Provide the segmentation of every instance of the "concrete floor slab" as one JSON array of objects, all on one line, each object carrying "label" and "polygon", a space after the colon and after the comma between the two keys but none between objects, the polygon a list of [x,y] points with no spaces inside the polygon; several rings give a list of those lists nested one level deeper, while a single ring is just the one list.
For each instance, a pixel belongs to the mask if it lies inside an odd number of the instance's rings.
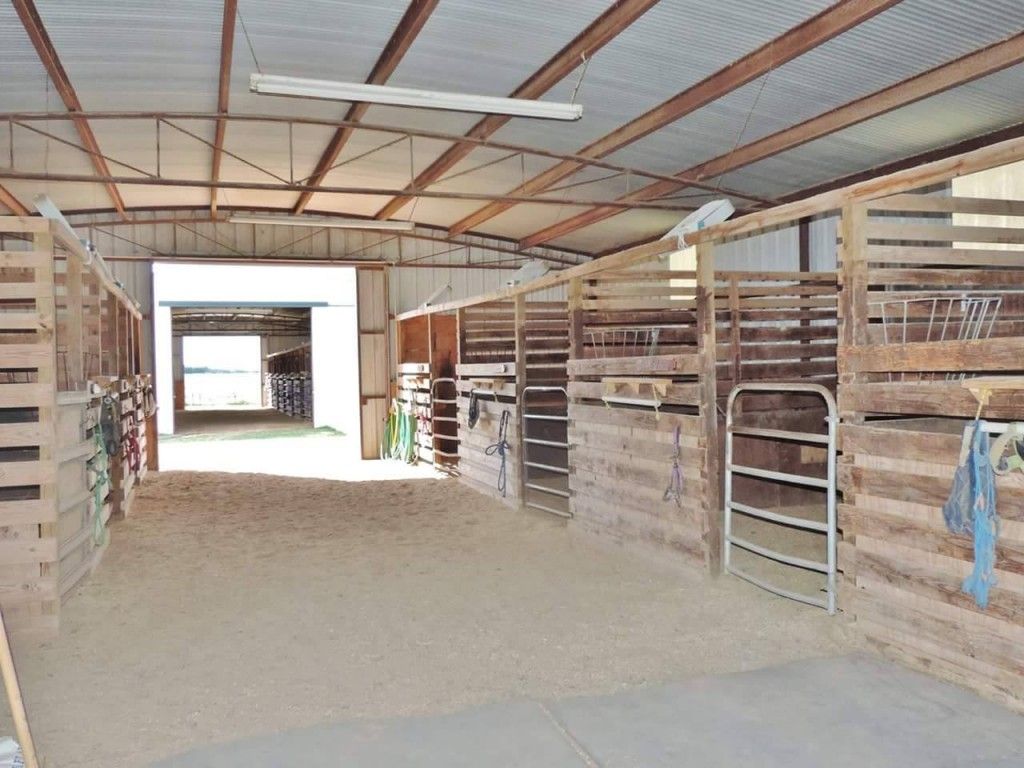
[{"label": "concrete floor slab", "polygon": [[969,692],[873,657],[853,655],[838,658],[810,660],[738,674],[707,677],[605,697],[571,699],[551,705],[551,710],[602,768],[699,766],[703,768],[748,765],[766,768],[863,768],[934,768],[938,766],[1024,765],[1024,718]]},{"label": "concrete floor slab", "polygon": [[196,750],[157,764],[154,768],[277,768],[287,766],[301,766],[305,768],[335,768],[342,766],[385,768],[478,768],[482,766],[499,766],[513,768],[579,768],[586,765],[536,702],[519,701],[493,705],[444,716],[376,721],[364,721],[294,730],[261,738]]},{"label": "concrete floor slab", "polygon": [[391,768],[447,766],[529,766],[533,768],[651,768],[689,766],[704,768],[747,765],[769,768],[861,768],[1001,767],[1024,764],[1024,719],[973,694],[870,656],[855,655],[796,663],[737,674],[712,676],[608,696],[571,698],[548,704],[515,701],[438,717],[354,722],[286,732],[258,739],[197,750],[157,764],[159,768],[257,768],[286,765]]}]

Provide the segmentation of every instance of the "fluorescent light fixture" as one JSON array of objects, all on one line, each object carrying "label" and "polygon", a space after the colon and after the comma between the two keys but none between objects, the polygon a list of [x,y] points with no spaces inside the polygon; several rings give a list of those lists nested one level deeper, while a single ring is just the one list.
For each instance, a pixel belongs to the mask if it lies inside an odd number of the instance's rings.
[{"label": "fluorescent light fixture", "polygon": [[273,225],[352,229],[394,231],[411,231],[415,226],[413,222],[400,220],[380,220],[301,216],[230,216],[228,222],[238,224]]},{"label": "fluorescent light fixture", "polygon": [[574,121],[582,118],[582,105],[576,104],[431,91],[360,83],[350,83],[255,73],[250,76],[250,91],[258,94],[299,97],[352,102],[363,102],[464,112],[485,113],[558,120]]}]

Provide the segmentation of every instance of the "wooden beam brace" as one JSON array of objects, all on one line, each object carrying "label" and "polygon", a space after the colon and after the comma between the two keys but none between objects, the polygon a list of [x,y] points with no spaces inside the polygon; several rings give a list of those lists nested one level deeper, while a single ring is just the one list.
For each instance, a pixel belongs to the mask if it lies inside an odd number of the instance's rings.
[{"label": "wooden beam brace", "polygon": [[[367,84],[381,85],[387,81],[411,46],[440,0],[411,0],[407,9],[366,80]],[[316,164],[315,168],[308,181],[312,187],[320,186],[342,151],[353,131],[351,127],[340,127],[335,132]],[[371,106],[368,102],[358,102],[351,105],[345,117],[347,121],[359,122]],[[293,214],[300,214],[305,210],[313,196],[313,190],[301,193],[293,208]]]},{"label": "wooden beam brace", "polygon": [[[897,4],[900,0],[841,0],[836,4],[713,74],[583,148],[578,154],[591,157],[604,157],[672,123],[828,41]],[[518,195],[534,195],[578,171],[581,166],[575,162],[563,161],[521,185],[514,192]],[[492,203],[465,217],[449,229],[454,235],[474,228],[511,207],[504,203]]]},{"label": "wooden beam brace", "polygon": [[[999,71],[1024,61],[1024,32],[853,101],[796,125],[738,148],[726,154],[679,172],[679,183],[656,181],[618,200],[650,201],[688,186],[692,182],[702,182],[794,148],[910,104]],[[560,237],[613,216],[617,212],[609,208],[595,207],[522,239],[520,247],[531,247]]]},{"label": "wooden beam brace", "polygon": [[[43,65],[66,107],[69,113],[78,113],[83,111],[82,106],[32,0],[12,0],[15,9]],[[82,117],[75,117],[73,121],[82,143],[87,150],[97,175],[102,176],[110,176],[110,170],[101,152],[97,141],[87,120]],[[116,186],[112,183],[106,181],[105,186],[115,209],[121,214],[125,216],[125,205]]]},{"label": "wooden beam brace", "polygon": [[[537,99],[580,66],[584,56],[591,57],[658,2],[658,0],[616,0],[611,6],[526,80],[510,93],[509,98]],[[391,218],[405,205],[413,199],[415,190],[424,188],[437,181],[474,150],[476,143],[456,142],[428,167],[419,173],[403,194],[392,199],[374,216],[378,219]],[[505,115],[489,115],[474,125],[465,135],[474,139],[486,139],[512,119]]]},{"label": "wooden beam brace", "polygon": [[[233,55],[233,47],[237,14],[237,0],[224,0],[221,41],[218,96],[218,113],[225,116],[228,112],[230,89],[231,70]],[[226,119],[220,117],[216,122],[211,171],[211,180],[216,184],[220,177],[222,154],[226,129]],[[210,212],[214,217],[217,213],[218,189],[214,186],[211,190]]]},{"label": "wooden beam brace", "polygon": [[7,189],[0,184],[0,205],[2,205],[18,216],[30,216],[30,211]]}]

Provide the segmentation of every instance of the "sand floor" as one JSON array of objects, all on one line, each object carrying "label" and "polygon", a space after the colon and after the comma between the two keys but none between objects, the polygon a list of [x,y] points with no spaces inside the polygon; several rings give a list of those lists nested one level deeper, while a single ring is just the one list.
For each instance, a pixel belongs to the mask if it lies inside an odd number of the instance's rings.
[{"label": "sand floor", "polygon": [[487,702],[614,692],[699,674],[746,670],[795,659],[841,653],[852,645],[843,619],[769,595],[731,577],[711,581],[696,571],[674,568],[578,536],[553,517],[510,510],[450,480],[413,480],[358,483],[239,474],[167,472],[150,475],[136,499],[132,517],[111,527],[111,545],[99,569],[63,607],[61,637],[42,646],[18,647],[18,661],[39,748],[50,766],[65,768],[139,766],[201,745],[352,718],[444,713]]}]

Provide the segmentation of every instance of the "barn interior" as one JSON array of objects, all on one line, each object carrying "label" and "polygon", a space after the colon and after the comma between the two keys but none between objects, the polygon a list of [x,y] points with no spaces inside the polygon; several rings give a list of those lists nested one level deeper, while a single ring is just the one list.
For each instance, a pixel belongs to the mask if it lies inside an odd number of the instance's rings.
[{"label": "barn interior", "polygon": [[398,0],[304,3],[11,0],[0,5],[0,618],[0,671],[8,698],[0,722],[27,766],[712,766],[1015,765],[1024,762],[1024,511],[1024,6],[1005,0],[724,0],[581,0],[571,3]]}]

